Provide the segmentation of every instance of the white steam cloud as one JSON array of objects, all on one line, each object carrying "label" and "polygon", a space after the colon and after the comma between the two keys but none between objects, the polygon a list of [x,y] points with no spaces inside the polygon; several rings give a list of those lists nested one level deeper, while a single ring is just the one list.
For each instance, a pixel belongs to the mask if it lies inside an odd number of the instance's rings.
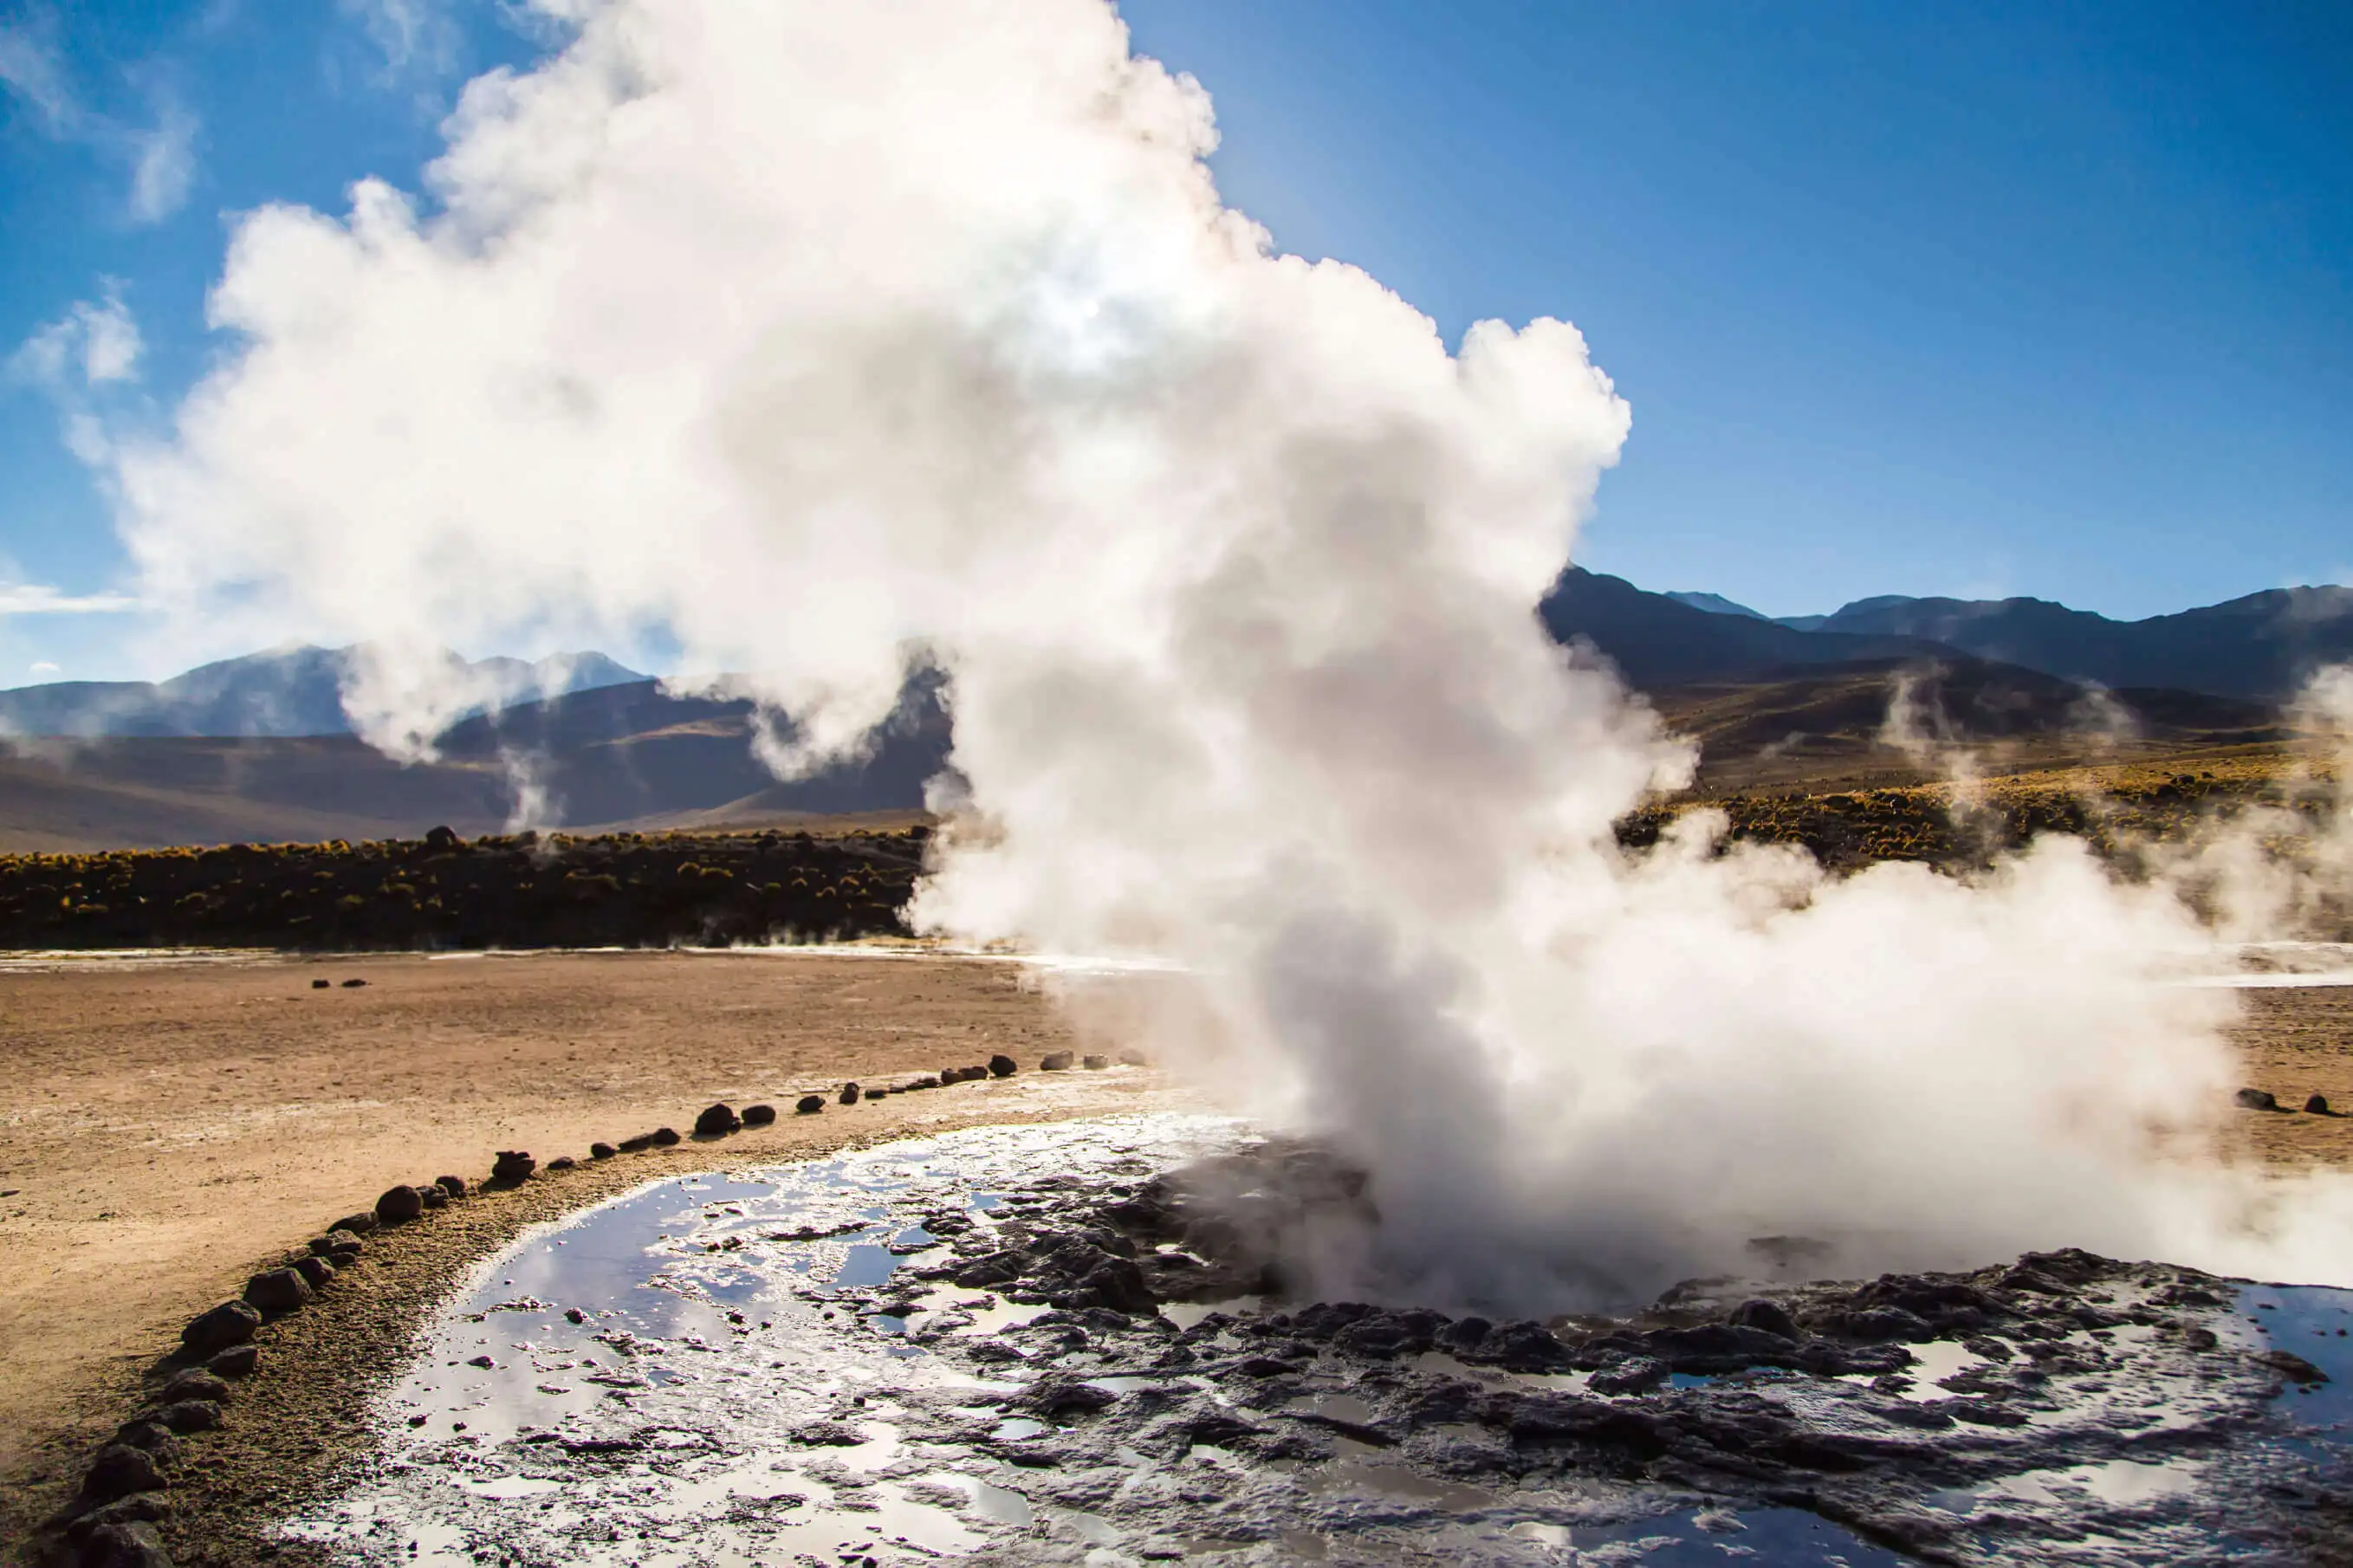
[{"label": "white steam cloud", "polygon": [[1643,858],[1619,850],[1611,822],[1691,761],[1612,680],[1548,643],[1532,613],[1629,429],[1629,412],[1564,321],[1477,325],[1451,355],[1430,321],[1357,268],[1282,255],[1212,187],[1210,102],[1194,82],[1137,56],[1103,0],[905,0],[860,6],[767,0],[563,0],[575,38],[543,68],[470,85],[424,205],[370,181],[343,219],[281,205],[241,221],[212,309],[244,346],[185,401],[168,443],[110,448],[143,596],[212,627],[362,640],[377,651],[351,705],[380,743],[418,751],[467,700],[433,679],[434,650],[535,637],[591,645],[667,626],[691,668],[750,669],[812,755],[846,748],[890,712],[912,657],[945,668],[972,816],[949,835],[917,912],[956,935],[1166,955],[1196,976],[1191,1012],[1258,1089],[1372,1165],[1381,1234],[1335,1241],[1330,1268],[1409,1295],[1545,1306],[1743,1262],[1742,1239],[1771,1230],[1836,1237],[1850,1266],[1978,1260],[2058,1243],[2352,1279],[2336,1187],[2268,1188],[2153,1151],[2155,1127],[2191,1152],[2232,1084],[2225,994],[2157,985],[2152,964],[2209,938],[2166,886],[2121,887],[2074,843],[2050,841],[1975,886],[1897,865],[1835,882],[1788,850],[1716,851],[1704,816]]}]

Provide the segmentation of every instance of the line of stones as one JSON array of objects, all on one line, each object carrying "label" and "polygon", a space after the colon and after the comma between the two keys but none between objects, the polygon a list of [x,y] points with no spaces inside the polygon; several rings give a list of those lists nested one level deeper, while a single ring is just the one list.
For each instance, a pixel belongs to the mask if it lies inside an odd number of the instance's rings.
[{"label": "line of stones", "polygon": [[[75,1499],[51,1521],[56,1540],[47,1561],[77,1568],[173,1568],[173,1561],[154,1525],[169,1516],[168,1475],[183,1457],[182,1436],[220,1427],[234,1382],[253,1374],[260,1361],[254,1336],[264,1322],[298,1311],[363,1255],[368,1237],[381,1229],[410,1223],[480,1190],[452,1173],[421,1185],[396,1185],[380,1195],[372,1208],[339,1218],[289,1263],[253,1274],[239,1299],[213,1307],[184,1326],[174,1369],[139,1415],[128,1421],[100,1447]],[[1018,1063],[999,1053],[983,1066],[950,1068],[895,1087],[868,1089],[846,1082],[835,1095],[839,1105],[1016,1074]],[[768,1104],[747,1105],[740,1113],[723,1101],[704,1109],[694,1122],[695,1135],[710,1138],[774,1122],[778,1113]],[[498,1151],[485,1189],[512,1189],[533,1175],[540,1164],[527,1151]],[[664,1127],[613,1143],[591,1143],[592,1161],[681,1142],[679,1131]],[[1040,1071],[1109,1068],[1110,1058],[1060,1051],[1041,1058]],[[825,1096],[810,1094],[797,1100],[797,1114],[814,1115],[827,1108]],[[546,1163],[550,1173],[572,1169],[578,1162],[563,1155]],[[1126,1053],[1123,1063],[1143,1066],[1143,1058]]]}]

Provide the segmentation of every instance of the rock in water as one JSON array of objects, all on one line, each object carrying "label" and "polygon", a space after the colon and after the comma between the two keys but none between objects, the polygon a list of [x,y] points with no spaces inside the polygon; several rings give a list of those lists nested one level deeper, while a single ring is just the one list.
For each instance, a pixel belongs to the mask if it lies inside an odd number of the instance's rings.
[{"label": "rock in water", "polygon": [[[299,1269],[289,1267],[263,1271],[251,1276],[245,1288],[243,1299],[266,1315],[274,1316],[297,1310],[310,1301],[312,1294],[311,1283]],[[313,1257],[303,1261],[318,1264],[322,1261]]]},{"label": "rock in water", "polygon": [[376,1201],[375,1211],[377,1220],[384,1225],[397,1225],[418,1218],[424,1212],[424,1201],[415,1187],[402,1185],[387,1189]]},{"label": "rock in water", "polygon": [[742,1113],[743,1124],[748,1127],[767,1125],[776,1121],[776,1111],[772,1105],[759,1103],[746,1106]]},{"label": "rock in water", "polygon": [[2235,1103],[2241,1108],[2253,1110],[2274,1110],[2278,1109],[2275,1098],[2270,1091],[2243,1087],[2235,1094]]},{"label": "rock in water", "polygon": [[1728,1321],[1735,1325],[1760,1330],[1793,1341],[1800,1337],[1799,1328],[1791,1315],[1778,1304],[1768,1300],[1758,1298],[1743,1300],[1730,1313]]},{"label": "rock in water", "polygon": [[839,1103],[846,1106],[858,1104],[861,1097],[861,1088],[856,1081],[844,1084],[838,1096]]},{"label": "rock in water", "polygon": [[1047,1054],[1039,1062],[1040,1070],[1050,1071],[1067,1070],[1074,1065],[1075,1054],[1068,1050]]},{"label": "rock in water", "polygon": [[998,1078],[1013,1076],[1018,1071],[1018,1064],[1008,1055],[997,1054],[992,1056],[987,1064],[989,1072]]},{"label": "rock in water", "polygon": [[182,1342],[186,1353],[200,1358],[250,1340],[262,1321],[262,1313],[242,1300],[223,1303],[190,1321],[183,1330]]},{"label": "rock in water", "polygon": [[796,1105],[797,1114],[809,1115],[820,1113],[825,1107],[824,1097],[818,1095],[808,1095],[799,1099]]},{"label": "rock in water", "polygon": [[537,1163],[527,1151],[501,1151],[496,1153],[491,1178],[494,1182],[512,1184],[519,1183],[530,1176],[537,1167]]},{"label": "rock in water", "polygon": [[719,1102],[707,1107],[697,1118],[694,1128],[696,1135],[713,1136],[733,1133],[742,1128],[742,1120],[729,1104]]}]

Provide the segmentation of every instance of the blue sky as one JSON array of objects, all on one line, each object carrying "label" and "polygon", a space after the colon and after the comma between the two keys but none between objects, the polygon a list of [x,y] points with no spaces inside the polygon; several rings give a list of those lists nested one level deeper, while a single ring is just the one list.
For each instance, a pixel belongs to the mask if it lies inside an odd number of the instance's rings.
[{"label": "blue sky", "polygon": [[[1219,104],[1222,186],[1288,249],[1358,262],[1457,333],[1481,316],[1571,318],[1635,407],[1634,434],[1586,539],[1585,563],[1657,588],[1710,588],[1778,614],[1823,609],[1871,593],[2032,594],[2119,616],[2144,616],[2291,583],[2353,577],[2353,9],[2342,5],[1641,4],[1131,0],[1138,47],[1200,77]],[[123,587],[104,501],[61,437],[64,411],[32,384],[30,342],[79,302],[120,299],[143,344],[137,374],[109,395],[159,419],[218,348],[202,321],[230,215],[273,199],[341,210],[345,185],[371,173],[412,189],[461,82],[544,48],[498,0],[0,0],[0,356],[16,366],[0,384],[0,681],[152,675],[106,595]]]}]

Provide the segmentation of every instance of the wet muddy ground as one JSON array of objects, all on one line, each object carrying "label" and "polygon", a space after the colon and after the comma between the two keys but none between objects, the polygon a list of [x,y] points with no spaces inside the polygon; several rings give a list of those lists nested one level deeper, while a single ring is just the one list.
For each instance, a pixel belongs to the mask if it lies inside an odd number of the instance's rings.
[{"label": "wet muddy ground", "polygon": [[[1279,1297],[1283,1281],[1235,1204],[1352,1202],[1347,1173],[1306,1150],[1203,1117],[1134,1116],[1041,1127],[980,1128],[767,1169],[664,1179],[511,1245],[452,1303],[375,1411],[377,1446],[342,1490],[279,1527],[287,1557],[371,1563],[800,1563],[857,1568],[955,1558],[977,1563],[1528,1563],[2344,1562],[2353,1291],[2263,1287],[2077,1253],[2037,1255],[1973,1272],[1831,1284],[1696,1281],[1620,1314],[1514,1321]],[[1801,1244],[1760,1250],[1759,1275],[1804,1273]]]}]

